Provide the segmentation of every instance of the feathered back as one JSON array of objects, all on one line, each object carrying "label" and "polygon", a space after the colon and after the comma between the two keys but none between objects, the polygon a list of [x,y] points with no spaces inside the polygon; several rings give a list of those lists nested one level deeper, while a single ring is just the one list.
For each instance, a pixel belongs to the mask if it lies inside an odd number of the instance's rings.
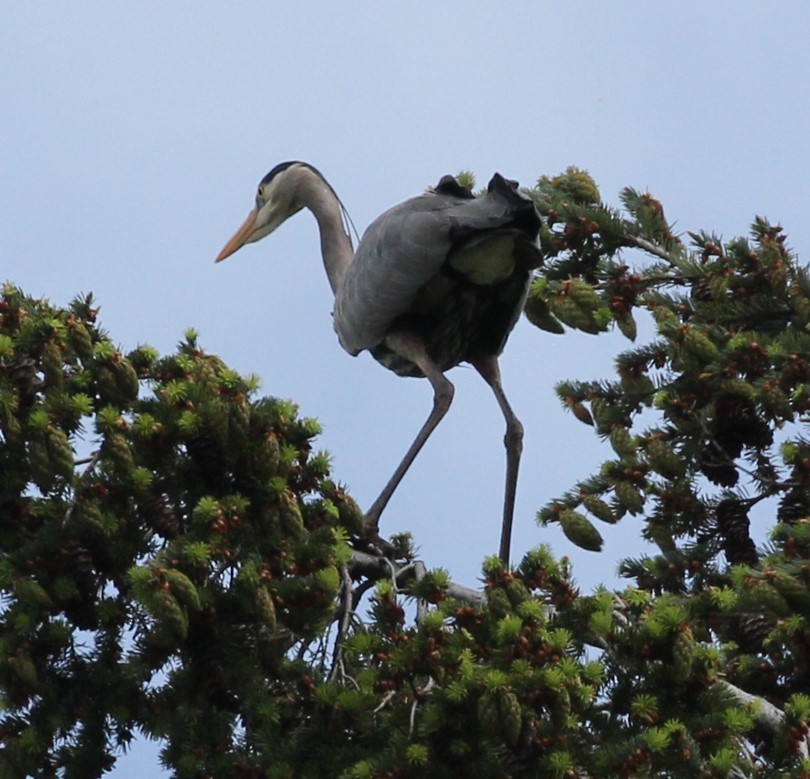
[{"label": "feathered back", "polygon": [[334,316],[334,326],[343,348],[352,354],[377,346],[385,339],[393,322],[409,312],[420,290],[440,272],[450,256],[494,233],[514,232],[519,235],[523,244],[534,247],[535,251],[525,251],[516,260],[525,266],[523,270],[539,265],[540,255],[536,240],[540,224],[540,218],[532,201],[518,191],[516,184],[495,173],[484,196],[475,197],[451,177],[444,177],[434,191],[408,200],[385,212],[372,223],[363,235],[353,260],[343,275],[336,293]]}]

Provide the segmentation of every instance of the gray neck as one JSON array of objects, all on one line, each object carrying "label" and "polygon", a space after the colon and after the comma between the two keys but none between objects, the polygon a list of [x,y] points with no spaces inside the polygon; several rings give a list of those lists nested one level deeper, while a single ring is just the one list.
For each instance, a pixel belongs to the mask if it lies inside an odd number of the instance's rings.
[{"label": "gray neck", "polygon": [[294,171],[296,189],[295,198],[296,202],[311,211],[318,222],[324,266],[333,292],[335,294],[343,273],[353,259],[354,254],[350,238],[345,231],[340,203],[328,184],[317,173],[305,166],[301,166]]}]

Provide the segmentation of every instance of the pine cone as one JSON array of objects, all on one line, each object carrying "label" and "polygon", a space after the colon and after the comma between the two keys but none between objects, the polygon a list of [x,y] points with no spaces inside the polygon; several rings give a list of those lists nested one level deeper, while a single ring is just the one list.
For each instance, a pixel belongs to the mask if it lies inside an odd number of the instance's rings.
[{"label": "pine cone", "polygon": [[486,690],[477,701],[477,716],[484,732],[497,732],[500,722],[500,715],[498,703],[495,693]]},{"label": "pine cone", "polygon": [[765,640],[771,632],[773,624],[764,614],[753,612],[748,612],[737,615],[736,623],[733,627],[733,637],[743,653],[754,654],[761,651]]},{"label": "pine cone", "polygon": [[704,302],[711,301],[714,297],[712,289],[706,276],[694,279],[691,286],[690,296],[692,299]]},{"label": "pine cone", "polygon": [[154,593],[153,601],[150,605],[150,610],[164,629],[176,638],[184,639],[188,631],[188,618],[185,611],[171,592],[161,590]]},{"label": "pine cone", "polygon": [[31,472],[31,476],[35,484],[43,493],[47,493],[52,487],[54,480],[54,475],[48,453],[47,443],[41,440],[30,440],[28,446],[28,461]]},{"label": "pine cone", "polygon": [[732,459],[739,456],[744,446],[762,449],[771,445],[773,438],[771,429],[758,415],[752,401],[738,395],[722,395],[715,403],[714,439],[728,454]]},{"label": "pine cone", "polygon": [[616,482],[614,489],[615,496],[619,504],[633,515],[641,513],[644,505],[644,497],[629,481],[621,480]]},{"label": "pine cone", "polygon": [[22,427],[17,414],[7,408],[0,408],[0,430],[7,445],[16,448],[21,446],[24,442]]},{"label": "pine cone", "polygon": [[622,458],[631,457],[635,454],[636,449],[636,445],[634,440],[625,426],[621,424],[616,424],[611,428],[609,437],[611,445],[618,456]]},{"label": "pine cone", "polygon": [[673,655],[674,669],[676,677],[675,681],[682,684],[687,682],[691,676],[694,659],[696,651],[696,647],[691,630],[687,626],[684,629],[678,632],[673,644]]},{"label": "pine cone", "polygon": [[715,509],[718,531],[722,538],[722,547],[728,561],[732,565],[742,564],[755,565],[758,560],[756,549],[749,532],[750,522],[748,518],[748,509],[738,500],[731,498],[719,502]]},{"label": "pine cone", "polygon": [[502,691],[499,695],[500,722],[503,734],[506,741],[509,745],[514,747],[517,743],[520,736],[522,724],[522,712],[521,707],[516,695],[510,691]]},{"label": "pine cone", "polygon": [[637,334],[637,324],[631,312],[628,312],[621,315],[617,315],[615,319],[617,325],[621,333],[627,338],[632,341],[635,341]]},{"label": "pine cone", "polygon": [[128,399],[134,399],[137,397],[140,387],[138,376],[129,359],[122,358],[114,363],[116,379],[119,389],[123,398]]},{"label": "pine cone", "polygon": [[10,374],[17,386],[22,401],[27,405],[42,388],[44,383],[39,376],[36,361],[29,356],[19,355],[7,363]]},{"label": "pine cone", "polygon": [[264,625],[270,629],[270,631],[275,631],[276,627],[276,612],[273,600],[267,589],[261,584],[256,586],[255,599],[257,614]]},{"label": "pine cone", "polygon": [[606,523],[611,524],[615,523],[617,519],[609,504],[600,498],[593,494],[587,494],[582,499],[582,504],[592,515]]},{"label": "pine cone", "polygon": [[123,434],[116,432],[109,432],[106,436],[102,448],[102,452],[105,458],[109,458],[117,472],[122,475],[126,475],[135,467],[131,449],[127,440]]},{"label": "pine cone", "polygon": [[68,602],[63,604],[66,614],[79,628],[89,630],[96,627],[96,620],[95,607],[99,586],[99,578],[95,570],[95,565],[92,553],[76,539],[70,539],[63,544],[60,555],[61,559],[61,566],[64,574],[73,580],[78,594]]},{"label": "pine cone", "polygon": [[646,448],[647,459],[651,467],[658,473],[667,478],[674,479],[683,476],[686,470],[685,463],[674,451],[669,445],[659,438],[654,438],[647,443]]},{"label": "pine cone", "polygon": [[[588,283],[581,282],[575,285],[564,288],[549,298],[549,302],[551,313],[562,322],[570,327],[594,334],[600,331],[596,324],[593,315],[600,301]],[[590,296],[586,291],[590,289]]]},{"label": "pine cone", "polygon": [[204,479],[215,485],[223,484],[226,470],[225,455],[222,447],[213,437],[203,434],[196,434],[189,437],[186,442],[186,449],[191,459],[199,469]]},{"label": "pine cone", "polygon": [[92,357],[93,349],[93,344],[91,335],[84,323],[75,320],[68,322],[68,331],[70,342],[77,355],[84,360],[88,360]]},{"label": "pine cone", "polygon": [[165,539],[171,540],[177,537],[181,530],[179,519],[163,493],[154,493],[141,504],[140,512],[145,524]]},{"label": "pine cone", "polygon": [[43,371],[47,385],[50,387],[61,388],[63,383],[63,356],[61,348],[57,340],[51,339],[44,344],[42,352],[42,361]]},{"label": "pine cone", "polygon": [[304,530],[304,522],[298,502],[291,492],[285,491],[281,498],[280,505],[281,510],[280,517],[282,524],[283,532],[288,536],[292,538],[300,538]]},{"label": "pine cone", "polygon": [[526,316],[532,324],[539,328],[555,334],[564,334],[564,328],[556,318],[552,315],[548,303],[538,294],[530,294],[524,306],[524,312]]},{"label": "pine cone", "polygon": [[700,470],[710,481],[719,486],[732,487],[737,483],[739,476],[737,469],[727,456],[717,450],[717,448],[712,442],[703,446],[699,454]]},{"label": "pine cone", "polygon": [[697,329],[690,327],[684,335],[683,345],[684,353],[684,359],[689,358],[688,364],[699,370],[704,366],[719,359],[720,353],[718,349],[709,337],[704,333]]},{"label": "pine cone", "polygon": [[558,726],[564,726],[566,720],[571,713],[571,698],[567,688],[562,686],[558,689],[554,690],[554,695],[551,710],[554,723]]},{"label": "pine cone", "polygon": [[511,603],[515,608],[525,601],[530,599],[531,596],[523,581],[517,578],[511,578],[506,582],[505,587],[506,593]]},{"label": "pine cone", "polygon": [[62,556],[64,561],[65,571],[68,575],[75,579],[80,589],[82,589],[81,583],[90,584],[92,589],[95,583],[94,574],[94,564],[92,555],[89,550],[74,539],[70,539],[63,544],[62,551]]},{"label": "pine cone", "polygon": [[198,590],[194,584],[186,575],[176,568],[168,568],[164,571],[164,575],[169,585],[172,592],[182,606],[195,611],[199,611],[201,607]]},{"label": "pine cone", "polygon": [[561,528],[568,539],[581,548],[591,551],[600,551],[603,543],[602,537],[590,521],[580,513],[567,508],[560,513],[559,520]]},{"label": "pine cone", "polygon": [[799,487],[795,487],[784,494],[779,504],[777,515],[779,521],[786,524],[794,524],[799,520],[810,517],[810,489]]},{"label": "pine cone", "polygon": [[97,373],[97,391],[100,398],[103,402],[113,405],[117,405],[123,401],[120,395],[115,373],[111,368],[105,365],[99,365]]},{"label": "pine cone", "polygon": [[761,389],[761,397],[762,403],[766,410],[775,417],[787,420],[793,420],[793,410],[790,402],[787,396],[775,382],[770,382]]},{"label": "pine cone", "polygon": [[50,463],[54,473],[68,480],[72,479],[74,475],[74,452],[65,433],[60,428],[51,428],[48,433],[47,444],[48,452]]}]

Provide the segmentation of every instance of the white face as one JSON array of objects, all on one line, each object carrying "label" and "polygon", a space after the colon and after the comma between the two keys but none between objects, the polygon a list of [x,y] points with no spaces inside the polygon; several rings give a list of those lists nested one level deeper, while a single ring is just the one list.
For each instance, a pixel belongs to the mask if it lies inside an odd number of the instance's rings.
[{"label": "white face", "polygon": [[297,197],[298,190],[296,172],[301,166],[293,165],[279,173],[266,183],[262,182],[257,191],[255,208],[251,211],[243,224],[222,250],[216,260],[218,262],[231,255],[246,243],[256,242],[267,236],[290,217],[302,209]]},{"label": "white face", "polygon": [[270,234],[285,221],[303,208],[296,204],[294,196],[295,192],[294,182],[289,176],[292,169],[288,169],[275,177],[267,184],[261,184],[258,189],[256,197],[256,230],[247,238],[246,243],[258,241]]}]

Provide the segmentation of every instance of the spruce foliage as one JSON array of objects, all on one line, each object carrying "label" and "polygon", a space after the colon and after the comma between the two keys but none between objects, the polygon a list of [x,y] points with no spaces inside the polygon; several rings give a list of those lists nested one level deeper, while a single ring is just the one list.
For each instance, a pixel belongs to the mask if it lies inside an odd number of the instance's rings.
[{"label": "spruce foliage", "polygon": [[619,209],[606,206],[589,174],[573,167],[528,189],[544,219],[540,238],[547,261],[531,285],[525,314],[538,328],[562,336],[572,327],[595,336],[616,327],[631,345],[616,357],[615,377],[561,383],[556,389],[565,408],[603,440],[605,463],[538,511],[540,523],[559,523],[569,540],[595,553],[603,545],[599,525],[633,521],[654,551],[620,563],[627,588],[582,593],[569,563],[541,544],[508,570],[493,556],[482,565],[483,592],[467,589],[416,560],[407,538],[396,539],[390,561],[366,553],[362,512],[331,475],[328,455],[313,449],[319,426],[287,401],[259,396],[255,378],[240,376],[202,348],[191,330],[168,357],[145,345],[125,354],[100,327],[91,296],[79,297],[62,309],[5,284],[0,303],[0,777],[101,777],[138,734],[161,741],[164,767],[176,778],[398,777],[809,777],[810,440],[803,428],[810,405],[810,277],[797,263],[781,228],[757,217],[746,237],[726,241],[708,232],[675,235],[658,200],[627,188]]}]

